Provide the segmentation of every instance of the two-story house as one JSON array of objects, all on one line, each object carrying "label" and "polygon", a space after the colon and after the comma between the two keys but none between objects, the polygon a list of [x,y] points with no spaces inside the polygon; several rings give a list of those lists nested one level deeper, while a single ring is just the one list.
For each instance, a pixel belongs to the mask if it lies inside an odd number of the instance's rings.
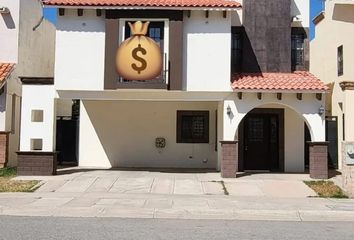
[{"label": "two-story house", "polygon": [[40,1],[34,0],[0,0],[0,168],[6,165],[13,166],[17,165],[17,152],[19,148],[21,95],[21,83],[19,79],[20,76],[34,76],[38,77],[45,76],[53,76],[54,70],[54,48],[55,28],[49,23],[42,19],[42,5]]},{"label": "two-story house", "polygon": [[[318,178],[327,178],[327,148],[325,140],[324,109],[325,102],[323,96],[327,86],[308,72],[309,60],[308,28],[309,24],[309,2],[305,0],[245,0],[241,1],[217,0],[179,0],[175,1],[165,0],[102,0],[45,0],[44,5],[57,9],[57,17],[55,49],[55,78],[39,79],[23,85],[23,91],[19,174],[52,174],[55,167],[57,153],[60,161],[77,161],[81,167],[173,168],[211,169],[221,171],[222,177],[235,177],[237,171],[247,171],[304,172],[309,164],[311,177]],[[128,25],[137,21],[150,22],[147,33],[159,46],[163,60],[161,74],[152,80],[129,80],[116,73],[116,52],[121,43],[132,35]],[[305,158],[309,154],[309,163]]]},{"label": "two-story house", "polygon": [[327,131],[328,135],[333,141],[333,152],[330,151],[330,158],[337,162],[338,160],[338,169],[342,172],[344,189],[354,195],[354,113],[353,109],[354,93],[354,24],[354,0],[331,0],[325,2],[323,11],[316,16],[313,21],[315,24],[315,37],[311,42],[311,72],[320,78],[329,86],[330,90],[326,96],[326,110],[327,122],[329,127]]}]

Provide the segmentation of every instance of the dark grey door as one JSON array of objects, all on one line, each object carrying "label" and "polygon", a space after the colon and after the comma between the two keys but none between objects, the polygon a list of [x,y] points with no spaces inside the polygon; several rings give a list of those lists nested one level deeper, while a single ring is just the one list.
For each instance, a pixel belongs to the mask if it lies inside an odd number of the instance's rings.
[{"label": "dark grey door", "polygon": [[336,169],[338,168],[338,126],[337,117],[333,116],[327,116],[326,119],[326,139],[329,143],[328,148],[328,163],[329,167]]},{"label": "dark grey door", "polygon": [[278,115],[272,114],[250,114],[245,118],[244,127],[244,170],[270,170],[274,171],[279,169],[279,122]]}]

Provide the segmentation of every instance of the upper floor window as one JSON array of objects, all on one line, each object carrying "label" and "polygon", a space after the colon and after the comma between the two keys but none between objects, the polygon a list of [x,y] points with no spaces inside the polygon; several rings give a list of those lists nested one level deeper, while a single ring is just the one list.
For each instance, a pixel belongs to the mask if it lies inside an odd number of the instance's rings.
[{"label": "upper floor window", "polygon": [[342,45],[337,48],[337,70],[338,76],[342,76],[343,74],[343,45]]},{"label": "upper floor window", "polygon": [[304,66],[304,41],[305,37],[304,34],[292,34],[291,41],[291,56],[292,70],[296,70],[299,68],[297,67],[303,68]]},{"label": "upper floor window", "polygon": [[[128,82],[138,83],[161,84],[167,84],[168,82],[168,41],[164,40],[168,38],[168,26],[169,28],[168,20],[158,19],[138,19],[144,22],[149,21],[148,29],[146,36],[154,40],[158,45],[160,49],[161,55],[163,62],[163,68],[159,76],[153,79],[147,80],[141,80],[135,81],[133,80],[129,81],[120,77],[119,82]],[[127,22],[133,23],[137,21],[136,19],[119,19],[122,27],[122,33],[120,39],[120,43],[132,36],[131,30]]]},{"label": "upper floor window", "polygon": [[232,73],[241,72],[242,70],[242,60],[243,40],[243,28],[241,27],[234,27],[233,26],[232,31],[231,54],[231,69]]}]

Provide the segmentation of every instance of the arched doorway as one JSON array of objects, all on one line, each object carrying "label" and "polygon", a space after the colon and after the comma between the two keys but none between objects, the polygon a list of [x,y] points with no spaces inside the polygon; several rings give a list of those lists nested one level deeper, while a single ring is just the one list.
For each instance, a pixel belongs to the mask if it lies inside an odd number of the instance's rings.
[{"label": "arched doorway", "polygon": [[238,171],[264,172],[304,172],[309,165],[307,141],[311,141],[311,135],[305,118],[295,110],[288,106],[280,104],[266,104],[258,106],[245,114],[238,127],[235,138],[238,142]]},{"label": "arched doorway", "polygon": [[246,115],[240,124],[238,133],[239,149],[239,170],[242,171],[246,170],[249,171],[261,171],[284,172],[284,109],[278,108],[255,108]]}]

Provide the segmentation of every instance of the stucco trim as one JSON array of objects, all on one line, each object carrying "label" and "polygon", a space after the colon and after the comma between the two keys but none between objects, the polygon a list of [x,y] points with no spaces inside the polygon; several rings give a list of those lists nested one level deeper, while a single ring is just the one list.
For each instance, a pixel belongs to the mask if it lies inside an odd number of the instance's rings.
[{"label": "stucco trim", "polygon": [[46,85],[53,85],[54,83],[54,78],[48,77],[20,77],[22,84],[29,84]]}]

